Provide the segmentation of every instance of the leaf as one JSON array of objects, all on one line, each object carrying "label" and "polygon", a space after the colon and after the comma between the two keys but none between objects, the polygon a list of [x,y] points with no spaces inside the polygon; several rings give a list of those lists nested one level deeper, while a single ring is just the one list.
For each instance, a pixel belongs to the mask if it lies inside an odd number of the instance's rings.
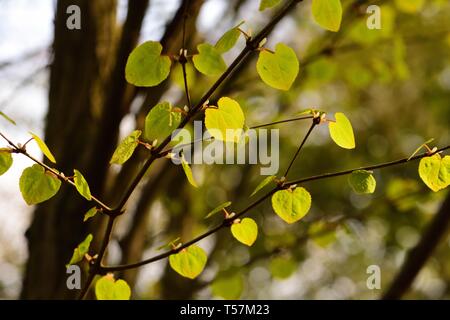
[{"label": "leaf", "polygon": [[93,200],[92,199],[92,198],[89,186],[85,178],[84,177],[78,170],[74,169],[74,180],[75,186],[77,190],[80,194],[81,195],[89,201]]},{"label": "leaf", "polygon": [[96,215],[98,211],[96,207],[94,207],[90,209],[85,213],[84,217],[83,222],[85,222]]},{"label": "leaf", "polygon": [[350,185],[356,193],[361,194],[369,194],[374,193],[376,186],[376,181],[372,174],[372,172],[364,170],[357,170],[352,172],[348,179],[348,181]]},{"label": "leaf", "polygon": [[287,223],[291,224],[299,220],[305,216],[308,212],[311,206],[311,196],[307,190],[301,187],[293,190],[281,190],[276,192],[272,197],[272,206],[276,214]]},{"label": "leaf", "polygon": [[84,259],[85,254],[87,254],[89,250],[90,245],[93,239],[93,238],[92,234],[89,234],[74,250],[73,254],[70,261],[66,266],[67,267],[76,264]]},{"label": "leaf", "polygon": [[129,286],[126,281],[120,279],[115,281],[112,274],[107,274],[109,275],[104,276],[97,281],[95,287],[95,293],[98,300],[129,300],[131,296],[131,290]]},{"label": "leaf", "polygon": [[189,183],[196,188],[198,188],[198,186],[193,176],[192,170],[191,169],[183,154],[181,161],[182,167],[187,178]]},{"label": "leaf", "polygon": [[13,159],[11,154],[11,150],[10,149],[2,148],[0,150],[0,176],[4,174],[9,170],[13,163]]},{"label": "leaf", "polygon": [[241,32],[239,28],[244,22],[242,21],[241,23],[227,31],[217,42],[215,45],[216,50],[221,54],[225,53],[232,49],[236,44],[241,34]]},{"label": "leaf", "polygon": [[351,149],[355,148],[355,140],[352,126],[348,118],[342,113],[335,113],[336,122],[329,122],[329,132],[332,139],[337,145],[343,148],[347,149]]},{"label": "leaf", "polygon": [[282,0],[261,0],[259,7],[259,11],[264,11],[266,9],[274,7],[278,5],[281,1]]},{"label": "leaf", "polygon": [[[222,97],[218,102],[218,108],[208,108],[205,112],[205,125],[211,135],[218,140],[238,143],[242,135],[245,118],[244,114],[238,102],[228,97]],[[228,129],[228,135],[226,134]]]},{"label": "leaf", "polygon": [[207,260],[207,256],[204,250],[196,245],[193,245],[181,250],[179,253],[171,255],[169,258],[169,263],[172,269],[184,277],[192,279],[196,278],[203,270],[206,264]]},{"label": "leaf", "polygon": [[181,121],[181,113],[172,111],[172,105],[168,102],[161,102],[151,109],[151,110],[146,117],[145,122],[145,138],[151,141],[158,140],[160,144],[164,139],[168,136],[177,128]]},{"label": "leaf", "polygon": [[276,176],[272,175],[271,176],[267,176],[263,181],[261,181],[255,189],[250,196],[251,198],[254,195],[259,191],[276,179]]},{"label": "leaf", "polygon": [[110,161],[111,164],[118,164],[120,165],[125,163],[133,154],[135,150],[139,144],[139,138],[143,131],[137,130],[132,132],[132,133],[122,140],[116,149]]},{"label": "leaf", "polygon": [[193,60],[195,68],[200,72],[205,75],[210,76],[215,76],[220,74],[224,72],[227,67],[225,62],[222,57],[220,52],[212,44],[204,43],[197,46],[198,54],[194,55]]},{"label": "leaf", "polygon": [[235,272],[229,275],[227,274],[218,276],[213,282],[211,286],[212,292],[214,296],[221,297],[228,300],[234,300],[238,299],[241,295],[243,291],[244,286],[244,282],[241,274]]},{"label": "leaf", "polygon": [[256,223],[253,219],[249,218],[244,218],[242,221],[236,220],[231,227],[231,232],[234,237],[240,242],[248,246],[252,246],[255,241],[256,241],[258,233],[258,227]]},{"label": "leaf", "polygon": [[273,277],[275,278],[282,279],[286,279],[290,277],[296,270],[297,269],[297,265],[295,261],[294,260],[282,257],[275,257],[270,261],[270,265],[269,268]]},{"label": "leaf", "polygon": [[56,163],[55,157],[53,155],[44,141],[39,137],[33,133],[32,132],[28,132],[32,135],[33,138],[36,142],[39,148],[43,153],[52,163]]},{"label": "leaf", "polygon": [[11,118],[7,115],[1,111],[0,112],[0,116],[2,117],[9,122],[14,125],[16,125],[16,122]]},{"label": "leaf", "polygon": [[342,17],[342,8],[340,0],[312,0],[312,13],[315,21],[322,27],[327,30],[337,32],[340,28]]},{"label": "leaf", "polygon": [[268,85],[279,90],[289,90],[296,78],[299,72],[299,62],[293,49],[282,43],[277,43],[274,53],[265,50],[261,50],[257,63],[257,71],[262,80]]},{"label": "leaf", "polygon": [[209,218],[210,217],[219,212],[220,212],[227,207],[228,207],[233,203],[229,201],[226,202],[218,206],[208,213],[205,217],[205,219]]},{"label": "leaf", "polygon": [[126,80],[131,84],[142,87],[152,87],[158,85],[167,78],[170,72],[171,62],[170,58],[166,56],[160,56],[163,48],[159,42],[149,41],[140,45],[134,49],[128,58],[125,71]]},{"label": "leaf", "polygon": [[48,200],[54,196],[59,190],[61,185],[61,181],[50,174],[47,174],[43,168],[40,165],[36,164],[31,167],[25,169],[21,175],[19,184],[22,195],[24,199],[28,205],[32,205],[40,203]]},{"label": "leaf", "polygon": [[443,158],[438,154],[434,154],[433,156],[422,158],[419,164],[419,170],[418,168],[419,175],[423,182],[432,190],[436,192],[445,188],[450,184],[450,156],[446,156]]}]

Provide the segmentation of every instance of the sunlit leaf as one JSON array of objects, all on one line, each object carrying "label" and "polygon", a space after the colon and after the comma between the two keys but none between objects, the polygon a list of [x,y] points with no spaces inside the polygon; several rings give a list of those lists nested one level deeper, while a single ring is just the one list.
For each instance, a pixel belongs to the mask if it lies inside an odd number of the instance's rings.
[{"label": "sunlit leaf", "polygon": [[181,121],[181,113],[173,111],[171,104],[168,102],[161,102],[154,107],[150,111],[146,117],[145,122],[145,138],[151,141],[158,140],[158,145],[177,128]]},{"label": "sunlit leaf", "polygon": [[188,162],[186,160],[184,156],[184,154],[181,159],[181,162],[183,170],[187,178],[189,183],[196,188],[198,188],[198,185],[193,176],[193,174]]},{"label": "sunlit leaf", "polygon": [[342,17],[342,6],[340,0],[312,0],[312,13],[315,21],[322,27],[327,30],[337,32],[340,28]]},{"label": "sunlit leaf", "polygon": [[264,11],[266,9],[274,7],[278,5],[281,1],[282,0],[261,0],[260,3],[259,7],[259,11]]},{"label": "sunlit leaf", "polygon": [[250,196],[250,197],[254,195],[259,191],[272,182],[276,179],[276,176],[272,175],[273,176],[268,176],[262,181],[261,181],[255,189]]},{"label": "sunlit leaf", "polygon": [[241,22],[241,23],[229,30],[219,39],[215,45],[216,50],[221,54],[227,52],[233,48],[236,44],[241,34],[241,32],[238,28],[245,22]]},{"label": "sunlit leaf", "polygon": [[311,196],[307,190],[301,187],[292,190],[290,189],[277,191],[272,197],[272,206],[276,214],[287,223],[291,224],[299,220],[305,216],[308,212],[311,206]]},{"label": "sunlit leaf", "polygon": [[129,286],[126,281],[120,279],[116,281],[111,273],[97,280],[95,287],[95,293],[98,300],[129,300],[131,296],[131,290]]},{"label": "sunlit leaf", "polygon": [[205,219],[206,219],[210,217],[219,212],[220,212],[227,207],[228,207],[233,203],[229,201],[225,202],[226,203],[221,204],[208,213],[205,217]]},{"label": "sunlit leaf", "polygon": [[244,286],[244,281],[242,275],[238,272],[234,272],[231,274],[227,274],[219,275],[213,282],[211,286],[212,291],[213,295],[229,300],[233,300],[237,299],[241,296]]},{"label": "sunlit leaf", "polygon": [[342,113],[336,113],[335,116],[336,122],[329,122],[329,132],[331,137],[336,144],[341,147],[347,149],[351,149],[355,148],[355,140],[352,126],[348,118]]},{"label": "sunlit leaf", "polygon": [[193,60],[195,68],[200,72],[205,75],[212,76],[218,75],[224,72],[227,67],[222,57],[220,52],[212,44],[204,43],[197,46],[198,54],[194,55]]},{"label": "sunlit leaf", "polygon": [[352,172],[348,179],[348,181],[350,185],[356,193],[363,194],[370,194],[374,192],[376,187],[376,181],[372,174],[372,172],[364,170],[357,170]]},{"label": "sunlit leaf", "polygon": [[205,125],[211,135],[218,140],[238,143],[243,133],[243,128],[245,120],[244,114],[238,102],[228,97],[222,97],[218,102],[218,108],[208,108],[205,112]]},{"label": "sunlit leaf", "polygon": [[85,213],[83,220],[83,222],[85,222],[96,215],[98,211],[99,210],[95,207],[94,207],[90,209]]},{"label": "sunlit leaf", "polygon": [[36,142],[39,148],[43,153],[52,163],[56,163],[55,157],[53,155],[44,141],[39,137],[31,132],[30,133]]},{"label": "sunlit leaf", "polygon": [[53,176],[51,173],[46,173],[44,169],[40,165],[36,164],[31,167],[25,169],[21,175],[19,184],[22,195],[25,201],[28,205],[32,205],[40,203],[48,200],[54,196],[59,190],[61,185],[61,181]]},{"label": "sunlit leaf", "polygon": [[84,259],[85,254],[88,253],[90,245],[93,239],[93,238],[92,234],[89,234],[74,250],[74,251],[69,263],[66,265],[69,266],[75,264],[76,264]]},{"label": "sunlit leaf", "polygon": [[252,246],[255,241],[256,241],[258,233],[258,227],[256,223],[253,219],[249,218],[243,218],[245,219],[235,221],[231,227],[231,232],[234,237],[235,238],[242,243],[248,246]]},{"label": "sunlit leaf", "polygon": [[0,150],[0,176],[7,172],[9,170],[13,163],[13,159],[11,154],[11,150],[10,149],[2,148]]},{"label": "sunlit leaf", "polygon": [[432,190],[436,192],[445,188],[450,184],[450,156],[446,156],[442,158],[439,154],[434,154],[433,156],[422,158],[419,164],[419,175],[424,183]]},{"label": "sunlit leaf", "polygon": [[203,249],[195,245],[192,245],[187,248],[183,249],[178,253],[171,255],[169,258],[169,262],[172,269],[184,277],[188,278],[193,279],[200,275],[204,268],[206,264],[207,260],[207,255]]},{"label": "sunlit leaf", "polygon": [[110,161],[111,164],[122,164],[126,162],[133,154],[135,150],[139,144],[139,138],[143,132],[139,130],[134,131],[128,136],[122,140],[116,149]]},{"label": "sunlit leaf", "polygon": [[89,186],[85,178],[84,177],[78,170],[74,169],[74,180],[75,186],[78,192],[85,198],[90,201],[92,198]]}]

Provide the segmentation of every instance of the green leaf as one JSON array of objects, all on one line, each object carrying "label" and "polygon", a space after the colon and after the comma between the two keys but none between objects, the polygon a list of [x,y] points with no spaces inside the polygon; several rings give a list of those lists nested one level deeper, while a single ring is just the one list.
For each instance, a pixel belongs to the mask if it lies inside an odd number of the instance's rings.
[{"label": "green leaf", "polygon": [[172,105],[168,102],[161,102],[151,109],[151,110],[146,117],[145,122],[145,138],[151,141],[156,140],[160,143],[168,136],[177,128],[181,121],[181,113],[172,111]]},{"label": "green leaf", "polygon": [[290,277],[296,270],[297,269],[297,265],[295,261],[291,259],[282,257],[276,257],[272,259],[271,259],[269,268],[273,277],[275,278],[282,279],[286,279]]},{"label": "green leaf", "polygon": [[196,245],[193,245],[189,247],[181,250],[179,253],[171,255],[169,258],[169,263],[173,270],[185,277],[192,279],[196,278],[203,270],[206,264],[207,260],[207,256],[204,250]]},{"label": "green leaf", "polygon": [[241,22],[241,23],[229,30],[219,39],[215,45],[216,50],[221,54],[227,52],[233,48],[236,44],[241,34],[241,32],[238,28],[245,22]]},{"label": "green leaf", "polygon": [[74,180],[75,186],[77,190],[80,194],[81,195],[89,201],[93,200],[92,199],[92,198],[89,186],[85,178],[84,177],[78,170],[74,169]]},{"label": "green leaf", "polygon": [[434,154],[433,156],[422,158],[419,164],[419,175],[422,180],[429,188],[435,192],[443,189],[450,185],[450,156],[446,156],[443,158],[438,154]]},{"label": "green leaf", "polygon": [[32,205],[40,203],[48,200],[54,196],[59,190],[61,185],[61,181],[53,176],[54,175],[50,173],[46,173],[44,169],[40,165],[36,164],[31,167],[25,169],[21,175],[19,184],[22,195],[25,201],[28,205]]},{"label": "green leaf", "polygon": [[44,141],[39,137],[33,133],[32,132],[28,132],[32,135],[33,138],[36,142],[39,148],[43,153],[52,163],[56,163],[55,157],[53,155]]},{"label": "green leaf", "polygon": [[278,5],[281,1],[282,0],[261,0],[259,7],[259,11],[264,11],[266,9],[274,7]]},{"label": "green leaf", "polygon": [[76,264],[84,259],[85,254],[87,254],[89,250],[90,245],[93,239],[93,238],[92,234],[89,234],[74,250],[73,254],[70,261],[66,266],[67,267]]},{"label": "green leaf", "polygon": [[234,300],[238,299],[241,295],[243,291],[244,285],[244,281],[240,273],[235,272],[231,275],[226,274],[218,276],[213,282],[211,286],[212,292],[214,296],[221,297],[228,300]]},{"label": "green leaf", "polygon": [[183,154],[181,161],[182,167],[187,178],[189,183],[196,188],[198,188],[198,186],[193,176],[192,170],[191,169]]},{"label": "green leaf", "polygon": [[16,125],[16,122],[11,118],[7,115],[1,111],[0,112],[0,116],[2,117],[9,122],[14,125]]},{"label": "green leaf", "polygon": [[376,181],[372,174],[372,172],[364,170],[357,170],[352,172],[348,179],[348,181],[350,185],[356,193],[363,194],[369,194],[374,193],[376,186]]},{"label": "green leaf", "polygon": [[[228,97],[222,97],[218,102],[218,108],[208,108],[205,112],[205,125],[211,135],[218,140],[238,143],[243,133],[243,128],[245,120],[244,114],[238,102]],[[227,136],[227,130],[229,134]]]},{"label": "green leaf", "polygon": [[139,144],[139,138],[143,131],[137,130],[132,132],[132,133],[122,140],[116,149],[110,161],[111,164],[118,164],[120,165],[126,162],[133,154],[135,150]]},{"label": "green leaf", "polygon": [[347,149],[351,149],[355,148],[355,140],[352,126],[348,118],[342,113],[336,113],[335,116],[336,122],[329,122],[329,132],[332,139],[337,145],[343,148]]},{"label": "green leaf", "polygon": [[167,56],[160,56],[163,48],[159,42],[152,41],[148,41],[135,48],[130,55],[127,62],[125,72],[126,80],[131,84],[142,87],[152,87],[158,85],[167,78],[170,72],[171,62],[170,58]]},{"label": "green leaf", "polygon": [[315,21],[322,27],[327,30],[337,32],[340,28],[342,17],[342,8],[340,0],[312,0],[312,13]]},{"label": "green leaf", "polygon": [[277,191],[272,197],[272,206],[276,214],[287,223],[291,224],[299,220],[305,216],[308,212],[311,206],[311,196],[307,190],[301,187],[293,190],[290,189]]},{"label": "green leaf", "polygon": [[257,71],[262,80],[268,85],[274,88],[287,91],[293,84],[299,72],[299,62],[293,49],[282,43],[277,43],[274,53],[265,50],[261,50],[257,63]]},{"label": "green leaf", "polygon": [[95,293],[98,300],[129,300],[131,296],[131,290],[129,286],[126,281],[120,279],[115,281],[112,274],[107,274],[109,275],[104,276],[97,281],[95,287]]},{"label": "green leaf", "polygon": [[262,181],[261,181],[255,189],[250,196],[251,197],[257,193],[259,191],[276,179],[276,176],[272,175],[273,176],[268,176]]},{"label": "green leaf", "polygon": [[240,242],[248,246],[252,246],[255,241],[256,241],[258,233],[258,227],[256,223],[253,219],[249,218],[245,218],[242,220],[236,219],[231,227],[231,232],[234,237]]},{"label": "green leaf", "polygon": [[204,43],[197,46],[198,54],[194,55],[193,60],[195,68],[200,72],[205,75],[210,76],[215,76],[221,74],[225,71],[227,67],[225,62],[222,57],[220,52],[212,44]]},{"label": "green leaf", "polygon": [[226,202],[218,206],[208,213],[205,217],[205,219],[209,218],[210,217],[219,212],[220,212],[227,207],[228,207],[233,203],[229,201]]},{"label": "green leaf", "polygon": [[13,159],[11,154],[11,150],[10,149],[2,148],[0,150],[0,176],[7,172],[9,170],[13,163]]},{"label": "green leaf", "polygon": [[84,217],[83,222],[85,222],[96,215],[98,211],[99,210],[95,207],[94,207],[90,209],[85,213]]}]

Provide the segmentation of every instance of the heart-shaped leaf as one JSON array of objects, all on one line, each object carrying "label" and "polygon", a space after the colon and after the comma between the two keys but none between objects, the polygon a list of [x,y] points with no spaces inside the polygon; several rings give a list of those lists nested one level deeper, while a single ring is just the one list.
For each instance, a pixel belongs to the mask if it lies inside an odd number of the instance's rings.
[{"label": "heart-shaped leaf", "polygon": [[158,85],[167,78],[170,72],[171,62],[170,57],[161,55],[162,47],[159,42],[152,41],[148,41],[135,48],[130,55],[127,61],[125,72],[126,80],[131,84],[142,87],[150,87]]},{"label": "heart-shaped leaf", "polygon": [[262,181],[261,181],[255,189],[250,196],[251,197],[257,193],[259,191],[276,179],[276,176],[272,175],[267,177]]},{"label": "heart-shaped leaf", "polygon": [[85,178],[84,177],[78,170],[74,169],[74,180],[75,186],[78,192],[85,198],[90,202],[92,198],[89,186]]},{"label": "heart-shaped leaf", "polygon": [[261,0],[260,3],[259,7],[259,11],[264,11],[266,9],[274,7],[278,5],[281,1],[282,0]]},{"label": "heart-shaped leaf", "polygon": [[337,32],[340,28],[342,17],[342,6],[340,0],[312,0],[312,13],[315,20],[320,26],[327,30]]},{"label": "heart-shaped leaf", "polygon": [[71,265],[75,264],[83,260],[86,253],[88,253],[90,245],[93,239],[93,238],[92,234],[89,234],[74,250],[73,254],[70,261],[66,266],[67,267]]},{"label": "heart-shaped leaf", "polygon": [[94,207],[90,209],[85,213],[83,220],[83,222],[85,222],[96,215],[98,211],[99,210],[95,207]]},{"label": "heart-shaped leaf", "polygon": [[236,220],[231,227],[231,232],[234,237],[239,241],[244,244],[248,246],[252,246],[255,241],[256,241],[258,233],[258,227],[256,223],[253,219],[249,218],[244,218],[242,221]]},{"label": "heart-shaped leaf", "polygon": [[13,160],[10,149],[9,149],[4,148],[0,149],[0,176],[7,172],[12,165],[13,164]]},{"label": "heart-shaped leaf", "polygon": [[274,53],[265,50],[261,50],[257,63],[257,71],[261,78],[267,85],[280,90],[289,90],[296,78],[299,72],[299,61],[293,49],[282,43],[277,43]]},{"label": "heart-shaped leaf", "polygon": [[204,268],[206,264],[207,260],[207,256],[204,250],[196,245],[193,245],[189,247],[181,250],[179,253],[171,255],[169,258],[169,263],[173,270],[174,270],[181,275],[188,278],[193,279],[200,275]]},{"label": "heart-shaped leaf", "polygon": [[181,121],[181,113],[173,111],[171,104],[168,102],[161,102],[151,109],[151,110],[146,117],[145,122],[145,138],[151,141],[156,140],[160,143],[168,136],[177,128]]},{"label": "heart-shaped leaf", "polygon": [[336,122],[329,122],[329,132],[332,139],[337,145],[343,148],[347,149],[351,149],[355,148],[355,140],[353,130],[351,123],[347,117],[342,113],[336,113],[335,116]]},{"label": "heart-shaped leaf", "polygon": [[31,132],[28,133],[30,133],[37,144],[39,148],[42,152],[52,163],[56,163],[55,157],[53,155],[44,141],[39,137]]},{"label": "heart-shaped leaf", "polygon": [[206,219],[221,211],[227,207],[228,207],[233,203],[229,201],[226,202],[218,206],[209,212],[205,217],[205,219]]},{"label": "heart-shaped leaf", "polygon": [[245,118],[244,114],[238,102],[228,97],[222,97],[218,102],[218,108],[208,108],[205,112],[205,125],[211,135],[218,140],[238,143],[243,133]]},{"label": "heart-shaped leaf", "polygon": [[107,274],[109,275],[104,276],[97,281],[95,287],[95,293],[98,300],[129,300],[131,295],[131,290],[129,286],[125,281],[120,279],[115,281],[112,274]]},{"label": "heart-shaped leaf", "polygon": [[443,158],[438,154],[434,154],[433,156],[422,158],[419,164],[419,175],[424,183],[432,190],[436,192],[445,188],[450,185],[450,156],[446,156]]},{"label": "heart-shaped leaf", "polygon": [[210,44],[204,43],[197,46],[198,54],[194,55],[193,60],[195,68],[200,72],[205,75],[210,76],[214,76],[218,75],[222,73],[226,70],[227,66],[220,53],[218,49]]},{"label": "heart-shaped leaf", "polygon": [[134,131],[128,136],[122,140],[116,149],[110,161],[111,164],[122,164],[126,162],[133,154],[135,150],[139,144],[139,138],[143,132],[139,130]]},{"label": "heart-shaped leaf", "polygon": [[299,220],[305,216],[308,212],[311,206],[311,196],[307,190],[301,187],[293,190],[290,189],[277,191],[272,197],[272,206],[277,215],[287,223],[291,224]]},{"label": "heart-shaped leaf", "polygon": [[372,174],[372,172],[364,170],[357,170],[352,172],[348,179],[348,181],[350,185],[356,193],[363,194],[370,194],[374,192],[376,187],[376,181]]},{"label": "heart-shaped leaf", "polygon": [[50,172],[48,175],[40,165],[36,164],[31,167],[25,169],[22,174],[20,178],[19,184],[20,190],[25,201],[28,205],[32,205],[40,203],[48,200],[54,196],[59,190],[61,185],[61,181],[53,176]]},{"label": "heart-shaped leaf", "polygon": [[239,28],[244,22],[242,21],[241,23],[229,30],[219,39],[215,45],[216,50],[221,54],[227,52],[233,48],[237,42],[241,34],[241,32]]}]

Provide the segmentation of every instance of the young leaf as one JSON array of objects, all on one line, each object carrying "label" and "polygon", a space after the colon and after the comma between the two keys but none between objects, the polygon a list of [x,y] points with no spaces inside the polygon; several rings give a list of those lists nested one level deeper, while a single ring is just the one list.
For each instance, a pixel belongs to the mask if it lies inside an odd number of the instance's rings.
[{"label": "young leaf", "polygon": [[184,156],[184,154],[181,159],[181,161],[182,167],[187,178],[189,183],[196,188],[198,188],[198,186],[193,176],[193,174],[188,162],[186,160]]},{"label": "young leaf", "polygon": [[274,7],[278,5],[281,1],[282,0],[261,0],[259,7],[259,11],[264,11],[266,9]]},{"label": "young leaf", "polygon": [[179,253],[171,255],[169,258],[169,263],[173,270],[185,277],[192,279],[196,278],[203,270],[206,264],[207,260],[207,256],[204,250],[196,245],[193,245],[180,251]]},{"label": "young leaf", "polygon": [[276,192],[272,197],[272,206],[276,214],[287,223],[291,224],[299,220],[305,216],[308,212],[311,206],[311,196],[308,191],[301,187],[293,190],[281,190]]},{"label": "young leaf", "polygon": [[269,268],[273,277],[275,278],[282,279],[286,279],[290,277],[296,270],[297,266],[296,262],[291,259],[286,258],[282,257],[274,257],[270,262],[270,266]]},{"label": "young leaf", "polygon": [[228,300],[234,300],[238,299],[241,295],[244,287],[244,282],[241,274],[235,272],[230,275],[227,274],[218,276],[213,282],[211,286],[212,292],[214,296],[221,297]]},{"label": "young leaf", "polygon": [[85,222],[96,215],[98,211],[96,207],[94,207],[90,209],[85,213],[84,217],[83,222]]},{"label": "young leaf", "polygon": [[207,219],[217,213],[220,212],[227,207],[228,207],[233,203],[229,201],[226,202],[218,206],[208,213],[205,217],[205,219]]},{"label": "young leaf", "polygon": [[135,150],[139,144],[139,140],[138,140],[142,133],[143,132],[139,130],[135,130],[130,135],[123,139],[116,149],[110,161],[111,164],[118,164],[120,165],[125,163],[133,154]]},{"label": "young leaf", "polygon": [[253,219],[249,218],[245,218],[237,223],[235,221],[231,227],[231,232],[234,237],[235,238],[242,243],[248,246],[252,246],[255,241],[256,241],[258,232],[258,227],[256,223]]},{"label": "young leaf", "polygon": [[434,141],[434,138],[432,138],[428,140],[422,144],[412,153],[408,159],[408,162],[412,158],[423,148],[433,141]]},{"label": "young leaf", "polygon": [[56,163],[55,157],[53,155],[44,141],[39,137],[31,132],[29,132],[32,136],[33,138],[36,142],[39,148],[43,153],[52,163]]},{"label": "young leaf", "polygon": [[342,113],[336,113],[335,116],[336,122],[329,122],[329,132],[332,139],[337,145],[343,148],[347,149],[351,149],[355,148],[355,140],[352,126],[348,118]]},{"label": "young leaf", "polygon": [[160,143],[177,128],[181,121],[181,113],[172,111],[172,105],[168,102],[161,102],[151,109],[151,110],[146,117],[145,122],[145,138],[151,141],[156,140]]},{"label": "young leaf", "polygon": [[293,49],[282,43],[277,43],[274,53],[265,50],[261,50],[257,63],[257,71],[262,80],[268,85],[279,90],[289,90],[296,78],[299,72],[299,61]]},{"label": "young leaf", "polygon": [[375,179],[370,171],[362,170],[357,170],[352,172],[348,179],[348,181],[350,185],[356,193],[363,194],[370,194],[374,192],[376,187],[376,181]]},{"label": "young leaf", "polygon": [[434,154],[433,156],[422,158],[419,164],[419,175],[423,182],[432,190],[436,192],[445,188],[450,185],[450,156],[446,156],[443,158],[438,154]]},{"label": "young leaf", "polygon": [[[205,114],[205,125],[209,132],[214,138],[222,141],[239,142],[241,136],[243,132],[243,128],[245,120],[244,114],[238,102],[228,97],[222,97],[218,102],[218,108],[207,108]],[[229,134],[227,136],[227,129]]]},{"label": "young leaf", "polygon": [[0,112],[0,116],[2,117],[9,122],[14,125],[16,125],[16,122],[11,118],[7,115],[1,111]]},{"label": "young leaf", "polygon": [[66,266],[67,267],[71,265],[75,264],[83,260],[86,253],[88,253],[90,245],[93,239],[93,238],[92,234],[89,234],[74,250],[73,254],[70,261]]},{"label": "young leaf", "polygon": [[320,26],[327,30],[337,32],[340,28],[342,17],[342,6],[340,0],[312,0],[312,13],[315,20]]},{"label": "young leaf", "polygon": [[219,39],[215,45],[216,50],[221,54],[225,53],[232,49],[234,47],[238,40],[241,34],[239,27],[245,22],[241,22],[241,23],[229,30]]},{"label": "young leaf", "polygon": [[129,286],[126,281],[120,279],[116,281],[111,273],[97,280],[95,287],[95,293],[98,300],[129,300],[131,295],[131,290]]},{"label": "young leaf", "polygon": [[197,46],[198,54],[194,55],[193,60],[195,68],[200,72],[205,75],[210,76],[215,76],[220,74],[224,72],[227,67],[225,62],[222,57],[220,52],[212,44],[204,43]]},{"label": "young leaf", "polygon": [[152,41],[148,41],[135,48],[130,55],[127,61],[125,72],[126,80],[131,84],[142,87],[152,87],[157,85],[166,79],[170,73],[171,61],[169,57],[161,55],[162,47],[159,42]]},{"label": "young leaf", "polygon": [[81,195],[89,201],[93,200],[92,199],[92,198],[89,186],[85,178],[84,177],[78,170],[74,169],[74,180],[75,186],[77,190],[80,194]]},{"label": "young leaf", "polygon": [[11,154],[11,150],[3,148],[1,148],[0,151],[0,176],[7,172],[12,165],[13,163],[13,159]]},{"label": "young leaf", "polygon": [[48,200],[54,196],[58,192],[61,185],[61,181],[52,175],[45,172],[44,168],[37,164],[25,169],[21,175],[19,184],[22,195],[25,201],[28,205],[32,205],[40,203]]},{"label": "young leaf", "polygon": [[276,179],[276,176],[272,175],[267,177],[262,181],[261,181],[255,189],[250,196],[251,197],[257,193],[259,191],[267,185],[269,184]]}]

